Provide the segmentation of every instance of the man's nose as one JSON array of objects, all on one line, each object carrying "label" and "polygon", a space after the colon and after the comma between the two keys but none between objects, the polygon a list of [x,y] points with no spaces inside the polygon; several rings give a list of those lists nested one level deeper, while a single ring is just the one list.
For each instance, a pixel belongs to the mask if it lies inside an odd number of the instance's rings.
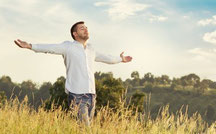
[{"label": "man's nose", "polygon": [[85,32],[88,33],[88,30],[86,28]]}]

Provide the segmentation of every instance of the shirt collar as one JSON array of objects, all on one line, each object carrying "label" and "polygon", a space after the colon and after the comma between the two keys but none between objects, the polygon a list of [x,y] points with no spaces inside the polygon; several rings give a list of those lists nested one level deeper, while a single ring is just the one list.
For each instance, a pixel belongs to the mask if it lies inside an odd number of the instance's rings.
[{"label": "shirt collar", "polygon": [[[79,47],[83,48],[84,50],[84,48],[83,44],[75,40],[74,39],[75,44]],[[86,45],[86,49],[88,46],[88,42]]]}]

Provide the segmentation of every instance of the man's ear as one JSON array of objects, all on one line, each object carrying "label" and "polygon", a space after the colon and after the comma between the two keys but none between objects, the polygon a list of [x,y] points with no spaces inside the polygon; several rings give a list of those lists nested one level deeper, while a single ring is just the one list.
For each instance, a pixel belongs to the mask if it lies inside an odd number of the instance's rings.
[{"label": "man's ear", "polygon": [[77,32],[73,32],[74,37],[77,37]]}]

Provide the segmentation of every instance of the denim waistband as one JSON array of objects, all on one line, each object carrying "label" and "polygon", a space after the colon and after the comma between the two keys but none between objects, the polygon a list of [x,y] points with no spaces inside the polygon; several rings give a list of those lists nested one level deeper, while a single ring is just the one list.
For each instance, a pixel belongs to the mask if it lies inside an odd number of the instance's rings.
[{"label": "denim waistband", "polygon": [[90,95],[94,97],[95,95],[96,97],[96,94],[88,93],[81,94],[77,94],[69,92],[69,94],[76,95],[85,95],[83,96],[87,95],[86,96]]}]

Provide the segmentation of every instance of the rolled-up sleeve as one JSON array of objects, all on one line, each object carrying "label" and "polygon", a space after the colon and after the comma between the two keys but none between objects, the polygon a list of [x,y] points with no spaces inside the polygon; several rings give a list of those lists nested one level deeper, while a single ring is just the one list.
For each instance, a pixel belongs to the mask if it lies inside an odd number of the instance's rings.
[{"label": "rolled-up sleeve", "polygon": [[38,53],[47,53],[60,55],[64,55],[66,53],[68,41],[65,41],[65,42],[57,44],[32,44],[32,50]]},{"label": "rolled-up sleeve", "polygon": [[119,56],[115,56],[103,54],[96,51],[95,54],[95,61],[97,62],[101,62],[109,64],[116,64],[121,62],[122,60],[123,59]]}]

